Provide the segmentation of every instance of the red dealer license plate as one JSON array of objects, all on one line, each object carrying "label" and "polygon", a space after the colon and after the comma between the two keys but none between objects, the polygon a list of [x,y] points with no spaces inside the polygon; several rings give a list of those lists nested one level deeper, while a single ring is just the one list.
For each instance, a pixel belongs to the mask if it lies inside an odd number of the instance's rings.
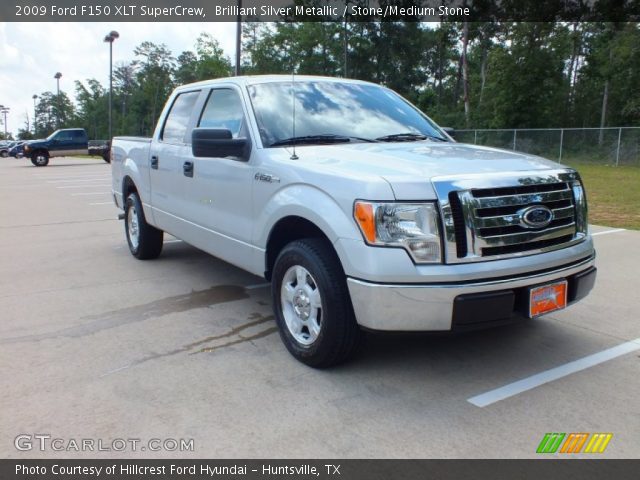
[{"label": "red dealer license plate", "polygon": [[563,280],[555,283],[531,288],[529,297],[529,317],[533,318],[547,313],[565,308],[567,301],[567,281]]}]

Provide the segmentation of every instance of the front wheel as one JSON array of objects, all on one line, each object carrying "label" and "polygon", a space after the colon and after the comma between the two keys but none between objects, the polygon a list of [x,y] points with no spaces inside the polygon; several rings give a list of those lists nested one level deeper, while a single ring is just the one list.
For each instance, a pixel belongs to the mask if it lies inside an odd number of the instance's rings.
[{"label": "front wheel", "polygon": [[49,162],[49,154],[45,151],[37,151],[33,153],[31,157],[31,161],[33,165],[38,167],[47,166]]},{"label": "front wheel", "polygon": [[125,233],[131,254],[137,258],[143,260],[156,258],[160,255],[163,245],[163,231],[157,229],[146,222],[141,202],[137,193],[131,193],[127,198],[125,205]]},{"label": "front wheel", "polygon": [[291,354],[300,361],[315,368],[326,368],[346,361],[356,352],[361,336],[361,332],[355,320],[344,273],[337,256],[329,244],[320,239],[311,238],[295,241],[287,245],[280,253],[275,263],[272,276],[272,293],[275,316],[283,342]]}]

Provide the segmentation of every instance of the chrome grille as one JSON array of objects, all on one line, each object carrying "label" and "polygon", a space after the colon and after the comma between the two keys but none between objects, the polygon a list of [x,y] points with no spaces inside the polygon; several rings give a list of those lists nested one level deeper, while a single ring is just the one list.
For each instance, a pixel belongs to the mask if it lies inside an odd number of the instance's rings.
[{"label": "chrome grille", "polygon": [[[479,246],[481,256],[490,256],[502,252],[514,253],[533,249],[529,244],[545,241],[545,245],[552,245],[556,243],[564,243],[564,237],[575,235],[574,209],[572,193],[567,182],[494,189],[475,189],[457,194],[463,196],[467,205],[472,211],[470,216]],[[527,206],[544,205],[552,211],[553,217],[550,224],[542,228],[534,229],[523,226],[521,216],[518,212]]]},{"label": "chrome grille", "polygon": [[[485,176],[439,178],[433,180],[440,202],[444,225],[446,257],[448,263],[458,263],[487,260],[537,253],[567,246],[582,240],[586,235],[586,208],[582,188],[576,173],[571,171],[551,171],[544,175],[532,171],[528,176],[503,174],[489,179]],[[549,223],[540,228],[534,228],[522,220],[527,208],[541,205],[553,212]]]}]

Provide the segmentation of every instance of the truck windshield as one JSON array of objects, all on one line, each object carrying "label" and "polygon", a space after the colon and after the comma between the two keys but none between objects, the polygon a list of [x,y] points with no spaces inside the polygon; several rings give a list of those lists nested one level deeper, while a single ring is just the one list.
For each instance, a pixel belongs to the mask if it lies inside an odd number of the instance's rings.
[{"label": "truck windshield", "polygon": [[[412,141],[430,139],[446,141],[446,137],[433,122],[394,92],[375,85],[328,81],[295,81],[295,95],[292,90],[292,82],[277,82],[250,85],[248,89],[261,137],[264,146],[276,146],[288,144],[288,140],[302,139],[301,143],[327,143],[327,139],[333,138],[330,143],[337,143],[337,138],[346,141]],[[293,100],[295,96],[295,135],[293,125]]]}]

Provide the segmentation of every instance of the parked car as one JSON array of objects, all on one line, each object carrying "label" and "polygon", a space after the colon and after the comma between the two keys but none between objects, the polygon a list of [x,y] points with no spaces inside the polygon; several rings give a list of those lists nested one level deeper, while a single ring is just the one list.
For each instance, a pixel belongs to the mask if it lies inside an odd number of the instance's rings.
[{"label": "parked car", "polygon": [[11,149],[15,142],[11,141],[7,142],[4,142],[0,143],[0,157],[5,158],[9,156],[9,150]]},{"label": "parked car", "polygon": [[[86,130],[79,128],[57,130],[45,139],[29,141],[24,150],[24,154],[30,158],[34,166],[44,166],[48,165],[50,158],[57,157],[79,155],[89,155],[89,143]],[[108,150],[102,153],[102,157],[106,162],[110,161]]]},{"label": "parked car", "polygon": [[25,141],[18,141],[10,148],[8,152],[9,156],[16,158],[21,158],[23,155],[23,150],[26,143]]},{"label": "parked car", "polygon": [[390,331],[444,331],[482,328],[539,316],[563,308],[589,294],[596,276],[594,245],[588,231],[585,192],[577,171],[533,155],[455,142],[443,129],[392,90],[366,82],[318,77],[248,76],[201,82],[177,88],[167,102],[152,138],[115,137],[112,146],[112,188],[115,204],[123,210],[124,230],[131,255],[141,260],[159,257],[165,232],[271,282],[273,309],[282,340],[294,358],[314,367],[327,367],[348,359],[356,350],[362,329]]}]

